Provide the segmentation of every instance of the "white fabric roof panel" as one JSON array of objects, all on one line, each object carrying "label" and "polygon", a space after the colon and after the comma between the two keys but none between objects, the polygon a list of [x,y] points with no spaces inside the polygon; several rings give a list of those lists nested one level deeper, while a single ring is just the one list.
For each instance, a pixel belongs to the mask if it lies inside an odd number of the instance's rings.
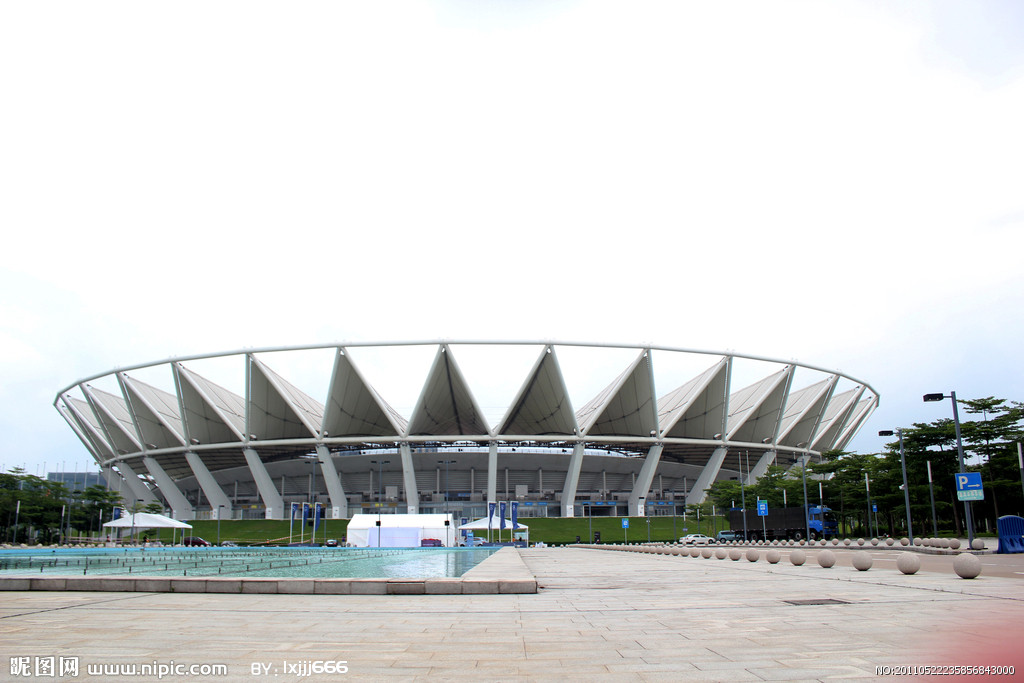
[{"label": "white fabric roof panel", "polygon": [[830,401],[810,449],[818,452],[822,452],[831,449],[838,440],[839,436],[847,422],[848,418],[864,391],[864,387],[858,386],[837,395],[833,395]]},{"label": "white fabric roof panel", "polygon": [[719,362],[680,387],[659,399],[659,421],[665,437],[676,438],[714,439],[715,435],[724,433],[726,397],[728,382],[729,358],[722,358]]},{"label": "white fabric roof panel", "polygon": [[548,346],[543,349],[526,380],[516,396],[497,430],[497,434],[529,435],[574,435],[577,429],[576,421],[563,377],[559,368],[554,347]]},{"label": "white fabric roof panel", "polygon": [[311,399],[286,382],[253,356],[248,356],[249,388],[249,416],[248,429],[251,435],[261,440],[310,438],[316,436],[322,417],[322,407],[314,406]]},{"label": "white fabric roof panel", "polygon": [[184,434],[176,395],[161,390],[134,379],[122,373],[120,377],[132,412],[142,436],[144,443],[159,448],[171,448],[185,444]]},{"label": "white fabric roof panel", "polygon": [[184,420],[188,437],[202,444],[242,441],[244,428],[244,414],[239,412],[244,403],[241,398],[190,371],[179,363],[173,365],[184,410]]},{"label": "white fabric roof panel", "polygon": [[326,435],[336,437],[352,437],[357,436],[376,437],[397,434],[405,431],[407,423],[391,406],[387,404],[371,386],[366,383],[358,369],[343,349],[339,349],[335,362],[322,428]]},{"label": "white fabric roof panel", "polygon": [[861,400],[857,405],[841,434],[839,438],[832,444],[831,448],[844,449],[848,443],[859,430],[863,423],[874,410],[878,403],[877,397]]},{"label": "white fabric roof panel", "polygon": [[113,456],[114,452],[90,406],[84,400],[65,395],[65,404],[83,432],[93,446],[97,454],[104,458],[109,458]]},{"label": "white fabric roof panel", "polygon": [[801,444],[810,443],[814,432],[822,418],[826,407],[838,380],[838,376],[834,375],[817,383],[791,393],[786,407],[777,441],[779,445],[797,447]]},{"label": "white fabric roof panel", "polygon": [[751,443],[759,443],[767,439],[774,440],[792,374],[792,366],[786,366],[784,369],[768,377],[733,394],[729,401],[730,413],[728,419],[728,439],[732,441]]},{"label": "white fabric roof panel", "polygon": [[141,448],[131,416],[123,399],[93,387],[87,385],[82,387],[83,392],[92,407],[110,442],[118,453],[123,454],[138,452]]},{"label": "white fabric roof panel", "polygon": [[657,434],[657,415],[654,397],[653,376],[649,353],[645,349],[615,381],[581,411],[577,417],[583,434],[597,436],[628,436],[649,437]]},{"label": "white fabric roof panel", "polygon": [[489,433],[489,429],[447,345],[440,345],[432,367],[417,404],[409,421],[408,435],[481,435]]}]

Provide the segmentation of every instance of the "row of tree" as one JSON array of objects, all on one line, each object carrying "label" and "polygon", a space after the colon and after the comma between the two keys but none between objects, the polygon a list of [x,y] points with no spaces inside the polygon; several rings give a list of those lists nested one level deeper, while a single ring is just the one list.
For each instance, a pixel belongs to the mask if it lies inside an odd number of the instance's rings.
[{"label": "row of tree", "polygon": [[69,535],[97,532],[102,529],[102,523],[111,520],[113,508],[122,506],[121,496],[103,486],[95,485],[80,489],[73,489],[61,482],[48,480],[25,473],[20,467],[0,475],[0,541],[15,543],[56,543]]},{"label": "row of tree", "polygon": [[[876,534],[907,535],[906,512],[898,434],[882,453],[862,454],[834,451],[827,452],[807,466],[807,499],[811,505],[821,503],[833,509],[840,520],[841,535],[870,536]],[[1004,515],[1024,515],[1024,488],[1018,455],[1018,444],[1024,440],[1024,404],[991,397],[958,401],[965,417],[960,424],[966,471],[981,473],[985,500],[971,503],[976,533],[995,531],[995,520]],[[954,476],[960,470],[954,420],[950,418],[916,424],[902,430],[913,531],[915,536],[966,535],[964,503],[958,501]],[[724,510],[739,504],[744,495],[748,509],[754,510],[757,499],[767,500],[770,507],[799,506],[805,502],[800,468],[771,467],[759,481],[742,489],[738,481],[719,481],[709,488],[709,502]]]}]

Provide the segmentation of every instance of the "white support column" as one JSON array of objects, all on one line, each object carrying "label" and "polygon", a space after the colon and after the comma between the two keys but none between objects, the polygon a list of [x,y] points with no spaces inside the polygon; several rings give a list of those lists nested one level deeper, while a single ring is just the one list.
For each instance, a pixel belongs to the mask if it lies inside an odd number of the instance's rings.
[{"label": "white support column", "polygon": [[348,518],[348,509],[347,500],[338,474],[328,448],[323,445],[317,445],[317,453],[321,466],[323,478],[326,484],[332,508],[332,519]]},{"label": "white support column", "polygon": [[252,474],[265,507],[265,519],[285,519],[285,507],[283,499],[276,489],[274,483],[266,469],[258,453],[253,448],[244,448],[243,452],[248,466]]},{"label": "white support column", "polygon": [[143,458],[143,462],[155,481],[160,491],[172,509],[172,516],[176,519],[183,521],[194,519],[194,510],[175,483],[154,458],[147,456]]},{"label": "white support column", "polygon": [[582,442],[575,444],[564,483],[561,505],[561,512],[563,517],[574,517],[575,500],[577,488],[583,460],[585,444]]},{"label": "white support column", "polygon": [[407,511],[408,514],[419,514],[419,496],[411,450],[408,443],[400,443],[399,447],[403,473],[403,478],[406,495]]},{"label": "white support column", "polygon": [[744,484],[749,485],[757,480],[764,475],[768,467],[775,462],[776,455],[776,451],[770,450],[765,452],[754,467],[749,471]]},{"label": "white support column", "polygon": [[160,502],[146,485],[139,479],[138,475],[130,465],[123,461],[116,465],[128,490],[135,499],[135,502],[140,502],[144,504]]},{"label": "white support column", "polygon": [[686,498],[686,504],[699,504],[705,501],[706,495],[706,489],[713,484],[718,475],[727,453],[726,447],[717,447],[713,453]]},{"label": "white support column", "polygon": [[232,504],[201,459],[199,455],[193,452],[186,452],[185,457],[200,486],[210,503],[213,519],[221,519],[221,506],[223,506],[227,519],[231,519]]},{"label": "white support column", "polygon": [[136,503],[138,499],[128,485],[123,477],[117,471],[110,467],[103,467],[102,472],[107,485],[107,489],[120,495],[124,505],[129,508]]},{"label": "white support column", "polygon": [[497,492],[496,488],[497,482],[497,444],[493,441],[489,443],[487,481],[486,502],[497,502]]},{"label": "white support column", "polygon": [[652,485],[655,472],[660,460],[660,456],[664,445],[656,444],[651,447],[636,479],[628,501],[628,515],[633,516],[646,516],[646,497]]}]

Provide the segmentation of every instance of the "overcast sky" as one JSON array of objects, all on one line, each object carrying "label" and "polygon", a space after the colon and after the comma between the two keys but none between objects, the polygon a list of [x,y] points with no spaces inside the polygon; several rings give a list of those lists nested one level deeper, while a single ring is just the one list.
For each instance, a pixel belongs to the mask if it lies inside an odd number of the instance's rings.
[{"label": "overcast sky", "polygon": [[733,2],[727,3],[453,0],[433,2],[187,2],[3,3],[0,8],[0,216],[6,245],[0,267],[0,463],[4,468],[88,462],[86,452],[51,404],[57,391],[87,375],[167,357],[241,348],[326,342],[448,338],[578,340],[731,350],[838,369],[873,384],[882,403],[852,447],[870,453],[883,445],[876,431],[950,416],[949,405],[922,404],[922,393],[955,390],[962,399],[989,395],[1024,401],[1022,350],[1024,287],[1024,3],[1008,1],[907,3]]}]

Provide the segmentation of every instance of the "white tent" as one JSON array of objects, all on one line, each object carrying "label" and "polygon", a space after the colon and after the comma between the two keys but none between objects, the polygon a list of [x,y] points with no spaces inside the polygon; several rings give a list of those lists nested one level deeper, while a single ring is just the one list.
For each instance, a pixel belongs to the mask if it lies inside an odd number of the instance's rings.
[{"label": "white tent", "polygon": [[[496,540],[503,534],[510,537],[515,535],[529,542],[529,527],[520,521],[514,530],[512,521],[506,518],[505,521],[505,528],[501,530],[501,517],[490,518],[490,527],[492,540]],[[488,518],[484,517],[458,527],[459,530],[473,531],[475,536],[480,536],[478,532],[482,531],[486,533],[488,529]]]},{"label": "white tent", "polygon": [[186,523],[178,521],[163,515],[148,513],[136,513],[131,515],[125,516],[119,518],[103,524],[104,527],[117,528],[133,528],[137,529],[156,528],[175,528],[182,529],[187,528],[191,530],[192,526]]},{"label": "white tent", "polygon": [[437,539],[445,546],[457,545],[457,537],[452,514],[355,514],[348,523],[347,532],[347,545],[355,547],[420,547],[422,539]]}]

